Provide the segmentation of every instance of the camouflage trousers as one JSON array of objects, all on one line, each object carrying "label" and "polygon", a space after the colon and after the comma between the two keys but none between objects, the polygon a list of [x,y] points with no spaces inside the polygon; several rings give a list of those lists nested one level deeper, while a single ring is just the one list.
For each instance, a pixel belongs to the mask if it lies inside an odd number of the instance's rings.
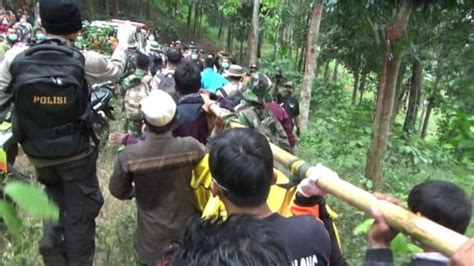
[{"label": "camouflage trousers", "polygon": [[138,137],[142,135],[141,128],[142,130],[142,121],[138,120],[132,120],[127,118],[125,121],[124,128],[125,132],[132,134],[134,136]]}]

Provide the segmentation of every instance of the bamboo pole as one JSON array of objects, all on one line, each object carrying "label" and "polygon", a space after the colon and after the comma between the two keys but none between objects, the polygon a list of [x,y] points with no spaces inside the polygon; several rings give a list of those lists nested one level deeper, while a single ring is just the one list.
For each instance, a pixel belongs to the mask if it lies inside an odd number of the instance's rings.
[{"label": "bamboo pole", "polygon": [[[417,215],[404,208],[383,200],[379,200],[372,194],[341,179],[336,179],[325,177],[320,177],[317,182],[319,186],[330,194],[363,211],[370,214],[371,208],[375,208],[381,211],[389,224],[393,227],[402,232],[410,235],[421,242],[426,246],[431,247],[448,256],[450,256],[463,244],[468,241],[467,237],[423,217]],[[302,179],[310,175],[314,168],[305,162],[281,149],[275,145],[271,144],[274,160],[288,167],[292,173]]]},{"label": "bamboo pole", "polygon": [[[467,237],[440,225],[430,220],[415,214],[406,209],[386,201],[379,200],[372,194],[341,179],[334,179],[326,177],[320,177],[317,182],[319,187],[323,188],[327,192],[332,195],[354,207],[370,214],[373,207],[382,212],[385,218],[390,225],[400,231],[411,236],[420,241],[425,245],[439,251],[447,256],[451,256],[461,245],[468,241]],[[285,166],[300,180],[311,175],[311,172],[315,170],[311,165],[278,147],[270,142],[274,160]],[[215,105],[211,105],[211,111],[222,119],[230,113],[222,109]],[[229,119],[226,123],[226,128],[231,128],[244,127],[239,123]]]}]

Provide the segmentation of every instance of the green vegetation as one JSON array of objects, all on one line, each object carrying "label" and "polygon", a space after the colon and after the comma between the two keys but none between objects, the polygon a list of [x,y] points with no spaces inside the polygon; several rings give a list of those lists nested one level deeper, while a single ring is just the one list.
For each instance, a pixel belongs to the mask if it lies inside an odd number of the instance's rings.
[{"label": "green vegetation", "polygon": [[[32,265],[37,264],[40,259],[38,252],[39,231],[41,227],[40,220],[58,221],[59,217],[59,210],[57,206],[49,200],[42,188],[20,181],[16,181],[9,176],[4,177],[0,177],[1,184],[0,185],[0,231],[6,232],[0,240],[0,246],[2,251],[1,263],[7,265]],[[30,262],[25,264],[26,260]],[[33,243],[32,239],[36,239]]]},{"label": "green vegetation", "polygon": [[[387,50],[385,42],[398,33],[391,28],[393,10],[403,1],[349,1],[327,0],[324,8],[318,45],[317,79],[313,87],[308,128],[299,141],[297,155],[311,163],[322,162],[338,172],[341,178],[370,191],[375,191],[374,181],[366,177],[367,156],[373,132],[373,124],[379,92],[384,77],[382,73],[384,61],[396,52],[401,61],[396,78],[392,112],[387,146],[383,155],[384,164],[381,185],[377,190],[392,194],[403,200],[414,185],[430,179],[439,179],[452,181],[474,196],[474,81],[472,18],[473,1],[412,1],[411,16],[403,40]],[[101,1],[89,1],[83,4],[91,18],[117,17],[126,18],[160,26],[164,40],[199,40],[197,45],[209,51],[208,46],[223,48],[232,53],[242,65],[246,65],[248,32],[251,28],[251,1],[227,0],[190,0],[144,1],[139,6],[138,1],[108,0],[106,5]],[[287,80],[293,80],[299,89],[303,79],[304,56],[307,49],[306,38],[311,11],[314,1],[262,0],[261,19],[260,68],[272,78],[280,68]],[[106,201],[97,223],[97,265],[129,265],[134,263],[133,234],[136,223],[134,203],[120,203],[108,194],[107,186],[116,152],[114,147],[106,147],[101,154],[98,173]],[[344,254],[351,265],[361,265],[366,246],[365,233],[369,224],[367,215],[328,195],[329,205],[339,214],[336,223],[340,231]],[[4,236],[0,244],[3,265],[36,265],[40,260],[36,250],[41,228],[38,220],[23,216],[23,230],[14,229],[16,222],[7,222],[14,231],[19,231],[19,237],[12,239]],[[399,237],[393,247],[404,258],[416,249],[407,237]],[[0,201],[0,214],[4,217],[15,210]],[[471,222],[467,235],[474,237],[474,222]],[[26,158],[22,157],[19,164],[26,167]],[[120,118],[112,127],[120,128]],[[109,10],[105,14],[98,11]]]},{"label": "green vegetation", "polygon": [[[343,179],[369,190],[373,190],[373,182],[364,176],[364,170],[367,147],[370,141],[371,123],[371,118],[373,114],[373,100],[365,100],[359,105],[354,107],[350,105],[350,94],[340,85],[319,80],[312,105],[314,111],[311,116],[309,130],[305,132],[300,141],[298,155],[310,162],[315,163],[322,162],[338,172]],[[423,141],[417,136],[406,139],[399,123],[395,123],[395,127],[392,133],[385,159],[384,178],[384,184],[382,191],[395,195],[400,199],[404,199],[412,187],[417,184],[429,179],[437,179],[448,180],[456,183],[472,195],[474,190],[474,175],[472,171],[473,165],[460,163],[455,159],[455,155],[441,145],[439,140]],[[353,230],[369,217],[365,214],[338,200],[329,196],[329,204],[339,215],[336,221],[342,237],[343,252],[349,260],[351,265],[360,265],[364,254],[364,248],[367,246],[364,233],[353,237]],[[474,222],[468,229],[468,236],[474,236]],[[398,252],[406,253],[412,250],[406,249]]]}]

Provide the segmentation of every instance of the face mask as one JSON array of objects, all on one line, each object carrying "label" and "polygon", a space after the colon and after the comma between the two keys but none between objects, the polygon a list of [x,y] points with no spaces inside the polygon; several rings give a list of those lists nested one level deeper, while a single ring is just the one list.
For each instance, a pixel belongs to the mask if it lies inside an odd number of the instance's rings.
[{"label": "face mask", "polygon": [[18,39],[18,35],[16,34],[10,34],[9,33],[8,38],[11,42],[16,42]]},{"label": "face mask", "polygon": [[38,33],[36,36],[37,41],[40,42],[41,42],[47,39],[46,35],[42,33]]},{"label": "face mask", "polygon": [[227,69],[228,69],[230,65],[228,64],[230,63],[223,63],[221,64],[222,68]]},{"label": "face mask", "polygon": [[195,61],[198,59],[198,55],[193,54],[192,56],[191,54],[191,58],[194,62]]}]

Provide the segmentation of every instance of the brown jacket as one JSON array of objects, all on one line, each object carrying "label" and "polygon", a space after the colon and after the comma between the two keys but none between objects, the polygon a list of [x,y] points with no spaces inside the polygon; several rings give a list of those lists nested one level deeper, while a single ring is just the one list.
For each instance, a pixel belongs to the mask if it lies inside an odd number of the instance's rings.
[{"label": "brown jacket", "polygon": [[136,198],[138,210],[138,225],[135,246],[141,262],[149,262],[162,256],[169,242],[181,237],[190,218],[200,215],[194,204],[192,189],[190,185],[193,168],[205,154],[205,147],[196,140],[190,137],[182,138],[173,138],[170,132],[160,135],[148,133],[146,140],[126,147],[119,156],[116,162],[113,174],[110,179],[109,189],[112,195],[121,200]]}]

